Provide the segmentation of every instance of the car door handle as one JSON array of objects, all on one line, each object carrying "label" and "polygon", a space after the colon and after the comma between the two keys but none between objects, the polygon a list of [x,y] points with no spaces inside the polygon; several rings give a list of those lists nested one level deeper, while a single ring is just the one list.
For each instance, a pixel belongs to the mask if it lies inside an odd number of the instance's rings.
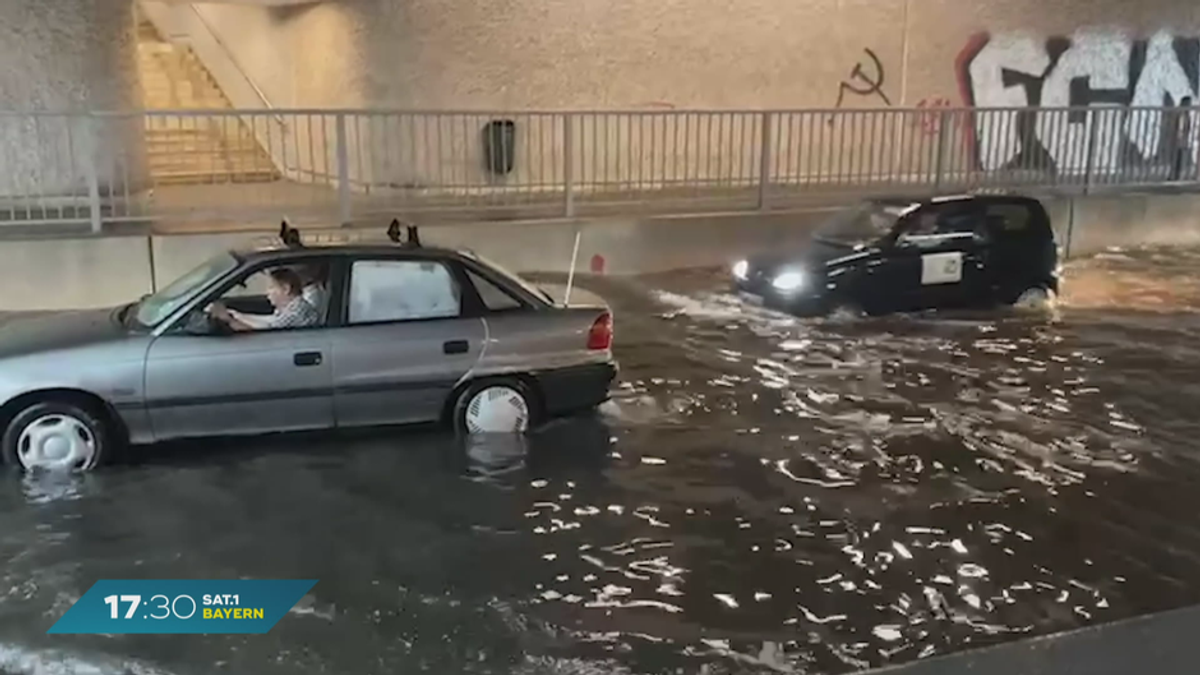
[{"label": "car door handle", "polygon": [[468,352],[469,348],[469,344],[467,340],[451,340],[443,343],[443,352],[446,354],[463,354]]},{"label": "car door handle", "polygon": [[322,361],[322,354],[319,352],[302,352],[294,354],[294,365],[301,367],[313,366],[320,365]]}]

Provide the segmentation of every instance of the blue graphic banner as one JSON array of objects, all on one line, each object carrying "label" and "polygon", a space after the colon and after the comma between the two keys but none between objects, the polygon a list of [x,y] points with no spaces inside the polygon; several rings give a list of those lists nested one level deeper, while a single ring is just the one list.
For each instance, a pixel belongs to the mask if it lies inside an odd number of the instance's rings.
[{"label": "blue graphic banner", "polygon": [[99,580],[48,630],[51,634],[266,634],[315,584],[317,580]]}]

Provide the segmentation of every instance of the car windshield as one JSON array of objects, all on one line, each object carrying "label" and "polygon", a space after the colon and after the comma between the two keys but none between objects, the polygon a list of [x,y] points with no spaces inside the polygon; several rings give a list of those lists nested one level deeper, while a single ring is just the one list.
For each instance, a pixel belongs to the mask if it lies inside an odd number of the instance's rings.
[{"label": "car windshield", "polygon": [[198,290],[217,278],[224,275],[237,266],[237,259],[229,253],[223,253],[210,259],[159,291],[144,298],[137,304],[134,316],[139,324],[149,327],[157,325],[184,303]]},{"label": "car windshield", "polygon": [[815,238],[844,244],[855,245],[873,242],[888,234],[902,213],[902,209],[896,207],[876,204],[865,204],[841,211],[818,228],[815,233]]}]

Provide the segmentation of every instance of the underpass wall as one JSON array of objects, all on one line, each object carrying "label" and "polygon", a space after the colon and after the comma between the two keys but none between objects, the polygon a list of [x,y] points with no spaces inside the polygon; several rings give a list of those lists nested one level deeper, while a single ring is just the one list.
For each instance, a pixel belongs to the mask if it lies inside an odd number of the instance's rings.
[{"label": "underpass wall", "polygon": [[[116,193],[139,188],[145,177],[142,131],[136,119],[108,118],[84,121],[61,114],[78,110],[127,111],[141,108],[132,7],[128,0],[5,0],[0,7],[0,168],[0,203],[36,209],[53,204],[72,203],[86,198],[91,187]],[[25,117],[11,112],[38,111],[46,114]]]},{"label": "underpass wall", "polygon": [[[667,217],[615,217],[568,221],[498,222],[434,225],[422,229],[422,241],[428,245],[469,248],[517,272],[568,272],[578,232],[580,244],[575,269],[582,274],[626,275],[725,265],[752,253],[801,247],[814,227],[829,214],[828,209],[787,212],[743,213]],[[266,226],[262,231],[213,234],[130,236],[2,241],[0,250],[0,311],[96,307],[128,302],[165,285],[218,252],[272,238],[277,230]],[[1071,257],[1086,256],[1114,247],[1149,245],[1200,246],[1200,195],[1134,195],[1121,197],[1083,197],[1045,200],[1063,250]],[[336,237],[348,231],[306,232],[317,237]]]},{"label": "underpass wall", "polygon": [[[1171,123],[1160,114],[1129,111],[1129,106],[1174,105],[1200,91],[1200,5],[1186,0],[1004,0],[747,0],[737,3],[620,0],[594,5],[567,0],[513,0],[500,9],[485,1],[347,0],[286,7],[266,7],[217,3],[171,4],[201,14],[244,73],[276,107],[366,107],[389,110],[624,110],[654,113],[689,110],[917,109],[891,118],[829,118],[824,114],[779,121],[773,132],[778,175],[796,179],[831,172],[921,176],[938,169],[950,173],[1030,171],[1057,176],[1167,176],[1176,150],[1168,141]],[[573,154],[600,183],[663,172],[664,163],[682,167],[692,179],[754,178],[758,119],[734,119],[728,132],[684,128],[667,130],[687,148],[655,138],[655,118],[597,123]],[[482,125],[492,116],[483,114],[412,132],[405,119],[366,119],[350,128],[350,163],[357,185],[489,184],[482,157]],[[515,168],[503,181],[536,184],[547,177],[542,152],[562,156],[562,132],[554,123],[517,117]],[[943,115],[945,109],[1062,107],[1095,106],[1095,115],[1003,112]],[[300,168],[321,173],[330,165],[327,133],[310,142],[295,128],[298,144],[315,144],[316,166]],[[226,87],[236,107],[260,107],[237,83]],[[1194,160],[1200,152],[1200,135],[1193,133],[1184,147]],[[727,164],[750,167],[745,175],[725,176]],[[296,153],[302,164],[309,155],[305,146]],[[1193,129],[1200,129],[1200,116],[1192,112]]]}]

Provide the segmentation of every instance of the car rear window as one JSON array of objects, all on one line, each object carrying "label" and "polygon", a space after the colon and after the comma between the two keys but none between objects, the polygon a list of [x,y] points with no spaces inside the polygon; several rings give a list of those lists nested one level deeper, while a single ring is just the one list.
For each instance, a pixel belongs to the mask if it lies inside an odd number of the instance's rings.
[{"label": "car rear window", "polygon": [[543,299],[550,304],[554,304],[554,300],[550,295],[540,288],[500,265],[474,252],[463,251],[462,254],[488,267],[494,272],[499,274],[507,278],[512,282],[527,292],[536,297]]},{"label": "car rear window", "polygon": [[998,231],[1016,234],[1026,234],[1031,232],[1033,216],[1028,207],[1020,204],[1002,204],[989,204],[986,209],[986,216],[991,226]]},{"label": "car rear window", "polygon": [[522,303],[502,289],[472,271],[467,269],[467,275],[471,283],[477,291],[486,309],[491,312],[498,312],[514,310],[523,308]]}]

